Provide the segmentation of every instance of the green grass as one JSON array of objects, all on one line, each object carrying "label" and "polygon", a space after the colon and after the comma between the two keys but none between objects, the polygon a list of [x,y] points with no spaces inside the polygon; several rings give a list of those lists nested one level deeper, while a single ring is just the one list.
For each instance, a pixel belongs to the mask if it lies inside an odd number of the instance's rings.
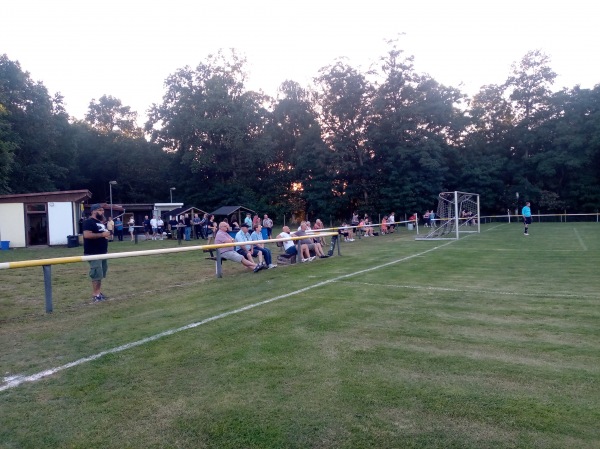
[{"label": "green grass", "polygon": [[[416,241],[406,232],[343,244],[341,257],[251,274],[235,263],[224,263],[224,279],[215,279],[214,264],[198,252],[112,260],[104,289],[111,301],[91,305],[86,263],[53,267],[54,314],[44,315],[42,268],[0,270],[0,369],[3,376],[34,374],[96,353],[307,287],[305,291],[80,365],[0,393],[0,448],[596,448],[600,445],[600,227],[596,223],[533,224],[528,238],[515,223],[483,225],[482,232],[451,243]],[[57,248],[41,250],[12,250],[0,255],[3,261],[81,254],[81,248]],[[174,246],[174,242],[133,243],[111,244],[111,251]]]}]

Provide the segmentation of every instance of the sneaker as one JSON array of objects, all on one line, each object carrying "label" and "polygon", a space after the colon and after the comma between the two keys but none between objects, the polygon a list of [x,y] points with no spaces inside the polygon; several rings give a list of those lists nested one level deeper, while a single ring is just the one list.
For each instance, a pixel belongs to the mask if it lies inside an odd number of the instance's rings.
[{"label": "sneaker", "polygon": [[268,267],[268,269],[272,269],[277,267],[277,265],[271,264],[269,264]]},{"label": "sneaker", "polygon": [[94,302],[94,303],[103,301],[106,299],[100,294],[92,297],[92,302]]},{"label": "sneaker", "polygon": [[353,242],[355,241],[355,239],[351,239],[348,241]]},{"label": "sneaker", "polygon": [[309,257],[308,261],[311,262],[317,257],[315,256],[311,256],[313,257]]},{"label": "sneaker", "polygon": [[253,270],[254,273],[259,272],[262,267],[262,266],[257,264]]},{"label": "sneaker", "polygon": [[308,259],[304,259],[303,257],[302,262],[303,263],[307,262],[310,260]]},{"label": "sneaker", "polygon": [[106,300],[107,299],[105,295],[101,292],[100,293],[98,296],[100,296],[102,300]]},{"label": "sneaker", "polygon": [[320,256],[320,258],[327,258],[330,256],[328,255],[324,255]]}]

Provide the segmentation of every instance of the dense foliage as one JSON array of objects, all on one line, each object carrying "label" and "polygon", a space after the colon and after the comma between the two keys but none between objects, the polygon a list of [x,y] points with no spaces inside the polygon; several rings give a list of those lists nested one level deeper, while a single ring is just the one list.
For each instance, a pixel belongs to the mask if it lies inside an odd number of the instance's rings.
[{"label": "dense foliage", "polygon": [[397,216],[434,207],[439,191],[463,190],[480,193],[484,213],[503,213],[516,207],[517,193],[533,202],[535,211],[595,211],[600,208],[600,84],[593,89],[572,88],[554,92],[550,89],[556,76],[549,66],[548,57],[538,51],[529,52],[512,68],[504,85],[486,85],[472,98],[414,70],[412,57],[406,57],[393,41],[387,54],[381,57],[378,69],[364,73],[340,60],[320,70],[311,89],[289,80],[282,83],[277,99],[246,89],[246,61],[234,52],[213,54],[195,68],[182,67],[166,79],[163,101],[152,106],[144,130],[138,126],[136,113],[109,94],[92,100],[84,121],[68,118],[60,94],[52,98],[41,82],[34,82],[18,63],[0,55],[0,194],[89,188],[97,201],[108,200],[108,180],[118,180],[113,192],[115,202],[168,202],[170,187],[176,187],[176,200],[210,211],[224,204],[241,204],[276,217],[287,214],[345,218],[354,210],[375,214],[396,210]]}]

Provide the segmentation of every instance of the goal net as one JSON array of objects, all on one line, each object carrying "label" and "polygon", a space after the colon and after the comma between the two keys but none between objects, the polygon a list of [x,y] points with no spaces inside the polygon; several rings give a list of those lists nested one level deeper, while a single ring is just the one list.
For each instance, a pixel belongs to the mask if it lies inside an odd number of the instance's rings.
[{"label": "goal net", "polygon": [[480,233],[480,206],[478,194],[456,191],[452,192],[443,192],[438,195],[438,204],[434,219],[429,222],[428,234],[416,236],[416,240],[452,240],[459,239],[461,234],[466,233]]}]

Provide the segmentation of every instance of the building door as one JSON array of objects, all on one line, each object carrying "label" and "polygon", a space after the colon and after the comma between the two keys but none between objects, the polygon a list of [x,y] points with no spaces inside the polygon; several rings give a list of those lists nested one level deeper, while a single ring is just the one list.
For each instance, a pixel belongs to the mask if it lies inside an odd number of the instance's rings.
[{"label": "building door", "polygon": [[42,245],[48,245],[48,226],[47,203],[33,203],[31,204],[26,204],[26,215],[27,237],[27,246]]}]

